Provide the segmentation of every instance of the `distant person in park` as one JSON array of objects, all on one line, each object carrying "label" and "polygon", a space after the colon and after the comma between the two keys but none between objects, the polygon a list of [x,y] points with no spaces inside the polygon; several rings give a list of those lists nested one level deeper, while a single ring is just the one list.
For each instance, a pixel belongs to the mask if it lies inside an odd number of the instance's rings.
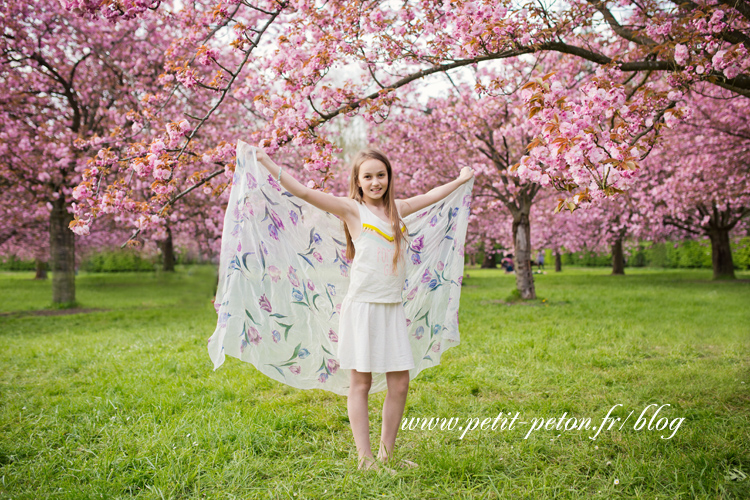
[{"label": "distant person in park", "polygon": [[506,274],[514,271],[513,255],[509,253],[502,259],[501,263],[501,267],[505,270]]},{"label": "distant person in park", "polygon": [[[217,369],[226,353],[250,362],[273,379],[301,388],[319,388],[347,395],[347,411],[359,459],[358,469],[379,469],[396,472],[385,465],[392,457],[411,379],[425,368],[438,364],[440,353],[458,341],[458,300],[463,276],[463,248],[469,212],[473,170],[465,166],[455,180],[412,198],[396,200],[391,163],[382,152],[369,148],[359,153],[352,164],[348,198],[308,188],[279,166],[261,149],[239,142],[237,167],[226,217],[217,301],[218,328],[209,341],[209,352]],[[369,430],[368,395],[388,387],[383,407],[381,436],[377,461],[372,454]],[[399,467],[417,467],[413,461],[400,460]],[[342,288],[348,292],[340,303]]]},{"label": "distant person in park", "polygon": [[540,249],[537,256],[537,264],[538,270],[544,269],[544,261],[545,257],[544,250]]}]

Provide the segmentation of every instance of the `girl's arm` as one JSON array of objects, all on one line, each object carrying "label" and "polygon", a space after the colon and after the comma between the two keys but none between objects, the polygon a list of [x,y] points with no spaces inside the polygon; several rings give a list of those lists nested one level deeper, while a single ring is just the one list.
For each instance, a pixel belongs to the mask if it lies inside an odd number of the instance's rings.
[{"label": "girl's arm", "polygon": [[[289,172],[289,170],[284,169],[279,182],[282,186],[293,195],[323,210],[333,214],[346,221],[350,220],[355,213],[356,207],[353,200],[341,197],[337,197],[327,193],[311,189],[297,181]],[[270,172],[274,179],[278,178],[280,167],[273,162],[265,151],[261,148],[256,148],[256,157],[261,164]]]},{"label": "girl's arm", "polygon": [[453,191],[473,177],[474,173],[472,167],[463,167],[458,178],[450,182],[433,189],[424,194],[420,195],[404,200],[397,200],[397,203],[401,217],[405,217],[437,202],[450,195]]}]

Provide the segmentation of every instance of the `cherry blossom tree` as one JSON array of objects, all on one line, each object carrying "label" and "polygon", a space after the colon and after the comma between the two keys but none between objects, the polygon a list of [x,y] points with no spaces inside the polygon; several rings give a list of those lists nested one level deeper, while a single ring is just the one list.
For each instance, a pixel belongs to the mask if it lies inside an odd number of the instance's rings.
[{"label": "cherry blossom tree", "polygon": [[75,15],[49,2],[39,0],[28,2],[4,2],[1,77],[3,91],[0,100],[0,114],[3,124],[0,134],[0,158],[4,178],[26,196],[31,196],[30,211],[45,205],[48,209],[48,233],[50,260],[53,276],[53,303],[73,303],[75,299],[74,269],[75,263],[75,239],[68,227],[73,218],[73,190],[81,181],[89,159],[87,151],[93,149],[99,163],[107,161],[109,142],[115,140],[130,140],[138,131],[131,126],[135,123],[128,113],[139,108],[139,102],[150,85],[155,84],[164,55],[159,40],[170,38],[171,31],[160,17],[152,17],[150,24],[135,20],[113,25]]},{"label": "cherry blossom tree", "polygon": [[649,184],[648,203],[642,213],[649,215],[653,225],[662,229],[657,239],[709,237],[711,243],[713,274],[715,279],[735,277],[729,234],[740,225],[745,224],[750,212],[750,101],[735,96],[706,87],[691,93],[688,102],[694,110],[692,117],[665,135],[663,144],[646,162]]},{"label": "cherry blossom tree", "polygon": [[[469,83],[454,82],[453,90],[443,97],[430,99],[421,109],[413,105],[403,107],[374,132],[381,142],[387,142],[385,149],[408,171],[409,187],[416,192],[424,192],[455,177],[461,165],[470,165],[477,174],[473,196],[476,201],[473,212],[481,222],[485,251],[490,250],[500,235],[510,236],[502,242],[514,249],[516,285],[522,299],[532,299],[536,297],[531,266],[531,237],[530,212],[536,196],[542,188],[543,178],[536,182],[520,179],[510,172],[511,168],[524,154],[535,133],[522,108],[522,104],[515,93],[505,94],[480,92],[485,82],[498,80],[495,72],[486,68],[475,73]],[[498,226],[503,223],[510,225],[504,230],[498,231]]]},{"label": "cherry blossom tree", "polygon": [[[556,98],[555,80],[540,80],[527,90],[528,109],[544,128],[538,146],[554,156],[546,163],[539,150],[521,161],[520,177],[547,173],[567,195],[567,206],[618,194],[636,180],[632,172],[653,147],[661,128],[688,116],[690,110],[682,106],[681,94],[700,81],[746,97],[750,94],[746,31],[749,14],[745,2],[618,2],[570,1],[562,6],[555,4],[518,5],[509,0],[436,2],[428,1],[386,2],[234,1],[206,3],[195,2],[174,15],[192,29],[175,42],[164,88],[152,101],[158,104],[181,88],[192,90],[191,100],[211,104],[185,121],[173,111],[150,107],[151,119],[161,115],[161,123],[173,124],[176,134],[154,139],[119,161],[125,164],[116,179],[127,180],[131,170],[171,173],[166,187],[159,184],[149,202],[132,207],[114,188],[101,191],[110,195],[106,202],[91,186],[113,182],[96,174],[84,176],[75,225],[82,232],[101,211],[141,210],[138,230],[159,221],[174,204],[197,186],[215,179],[231,166],[231,150],[222,151],[211,161],[221,164],[194,177],[184,158],[191,153],[202,159],[204,146],[193,141],[203,127],[221,118],[222,103],[241,101],[269,120],[262,134],[271,150],[290,143],[311,148],[304,167],[320,173],[320,185],[330,179],[328,172],[336,149],[322,127],[327,122],[356,112],[367,118],[386,116],[399,88],[412,88],[427,76],[492,60],[505,60],[524,55],[566,54],[601,69],[598,79],[582,86],[580,94]],[[159,2],[133,1],[102,2],[81,0],[65,2],[86,15],[100,15],[116,23],[135,17],[148,18],[166,7]],[[351,76],[342,80],[333,78],[344,66]],[[565,127],[554,115],[566,112]],[[565,148],[555,145],[558,138],[565,142]]]}]

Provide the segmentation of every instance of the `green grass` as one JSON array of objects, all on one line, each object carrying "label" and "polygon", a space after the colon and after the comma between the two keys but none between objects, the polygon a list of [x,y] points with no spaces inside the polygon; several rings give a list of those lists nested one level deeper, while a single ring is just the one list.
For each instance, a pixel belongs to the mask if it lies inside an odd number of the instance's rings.
[{"label": "green grass", "polygon": [[[518,421],[562,417],[590,418],[597,426],[613,405],[622,404],[611,415],[622,419],[635,410],[625,427],[602,431],[593,441],[594,430],[537,430],[525,439],[529,426],[481,431],[404,430],[398,434],[397,453],[421,464],[419,469],[400,471],[396,477],[356,471],[356,453],[348,424],[345,398],[321,391],[299,391],[266,378],[250,365],[231,358],[214,373],[205,346],[217,320],[210,300],[215,282],[213,268],[182,268],[175,274],[79,275],[77,297],[81,307],[103,311],[44,317],[31,313],[50,306],[50,283],[32,281],[33,273],[0,273],[0,398],[0,498],[410,498],[750,498],[750,285],[746,271],[738,282],[712,282],[710,270],[626,270],[627,276],[610,276],[605,269],[572,269],[535,276],[539,300],[528,303],[509,303],[515,277],[493,270],[468,269],[460,309],[462,343],[444,354],[441,365],[425,371],[411,383],[405,417],[426,417],[495,418],[500,411],[520,414]],[[675,423],[684,418],[671,440],[661,439],[663,432],[632,429],[636,418],[650,403],[670,404],[657,415]],[[372,438],[377,443],[384,392],[370,397]]]}]

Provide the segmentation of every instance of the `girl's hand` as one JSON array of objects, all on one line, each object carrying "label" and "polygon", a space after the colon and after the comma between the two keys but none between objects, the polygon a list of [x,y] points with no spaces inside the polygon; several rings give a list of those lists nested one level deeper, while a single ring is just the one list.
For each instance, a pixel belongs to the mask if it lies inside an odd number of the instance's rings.
[{"label": "girl's hand", "polygon": [[265,160],[270,160],[270,158],[263,148],[263,141],[261,141],[255,149],[256,149],[256,157],[259,162],[263,162]]},{"label": "girl's hand", "polygon": [[461,181],[461,184],[465,183],[472,179],[474,175],[474,170],[470,167],[463,167],[458,178],[459,181]]}]

